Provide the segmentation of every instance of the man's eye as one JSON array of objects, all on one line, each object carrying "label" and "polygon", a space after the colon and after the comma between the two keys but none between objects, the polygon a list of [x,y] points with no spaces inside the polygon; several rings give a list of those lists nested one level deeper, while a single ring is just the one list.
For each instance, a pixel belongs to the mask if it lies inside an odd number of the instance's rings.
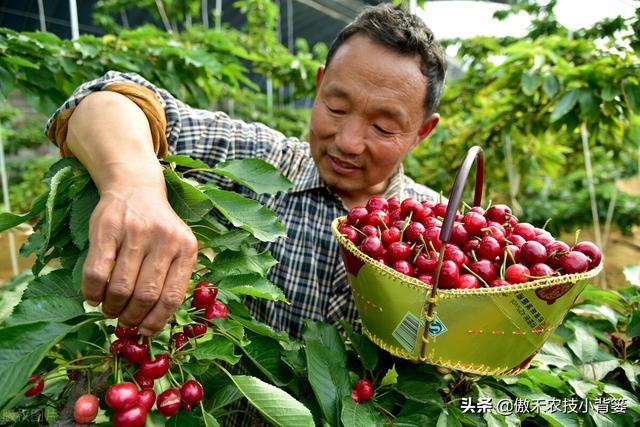
[{"label": "man's eye", "polygon": [[339,115],[345,114],[345,112],[343,110],[331,108],[332,107],[327,106],[327,108],[331,113]]},{"label": "man's eye", "polygon": [[387,130],[383,128],[378,125],[374,125],[374,128],[378,131],[384,135],[394,135],[395,133],[396,132],[387,131]]}]

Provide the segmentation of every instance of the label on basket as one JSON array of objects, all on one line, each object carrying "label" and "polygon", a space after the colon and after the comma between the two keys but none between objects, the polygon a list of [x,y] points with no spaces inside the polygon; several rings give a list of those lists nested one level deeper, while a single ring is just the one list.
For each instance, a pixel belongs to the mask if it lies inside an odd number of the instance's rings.
[{"label": "label on basket", "polygon": [[[424,319],[421,320],[411,312],[407,312],[402,320],[398,325],[393,332],[393,336],[405,350],[411,353],[415,352],[418,339],[418,334],[420,326],[424,327],[426,323]],[[429,336],[437,336],[447,331],[447,329],[443,322],[436,315],[430,325],[429,330]]]}]

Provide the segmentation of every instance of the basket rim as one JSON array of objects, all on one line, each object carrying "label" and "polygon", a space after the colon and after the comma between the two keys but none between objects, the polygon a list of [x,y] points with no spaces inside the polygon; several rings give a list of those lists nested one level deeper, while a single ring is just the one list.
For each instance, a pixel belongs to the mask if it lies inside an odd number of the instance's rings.
[{"label": "basket rim", "polygon": [[[552,277],[508,286],[494,287],[483,287],[472,289],[446,289],[438,288],[437,292],[441,294],[441,298],[454,297],[458,297],[464,295],[501,295],[518,292],[526,290],[541,289],[561,284],[574,284],[582,280],[589,279],[596,276],[602,271],[604,262],[604,256],[599,265],[594,268],[583,273],[577,273]],[[338,224],[347,216],[340,216],[333,220],[331,226],[332,233],[342,247],[346,249],[359,259],[385,275],[390,276],[405,286],[416,287],[429,291],[433,288],[428,285],[416,278],[407,276],[399,272],[392,268],[381,263],[360,251],[357,246],[338,231]]]}]

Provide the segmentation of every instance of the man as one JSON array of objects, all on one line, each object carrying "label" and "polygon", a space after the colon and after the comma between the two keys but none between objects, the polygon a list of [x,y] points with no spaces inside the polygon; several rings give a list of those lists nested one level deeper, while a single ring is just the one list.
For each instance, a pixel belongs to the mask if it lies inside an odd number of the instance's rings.
[{"label": "man", "polygon": [[260,197],[217,176],[202,174],[197,179],[214,181],[222,187],[250,194],[278,213],[287,230],[287,238],[265,246],[280,263],[269,271],[269,278],[283,289],[291,305],[261,301],[248,302],[256,318],[299,338],[304,318],[334,322],[344,318],[354,321],[356,314],[339,256],[339,248],[330,231],[330,221],[376,194],[435,199],[435,193],[404,176],[401,160],[434,129],[440,118],[435,112],[442,89],[446,66],[443,51],[421,19],[383,4],[365,10],[339,34],[330,49],[325,66],[317,70],[317,97],[312,111],[309,144],[287,137],[261,124],[249,124],[231,119],[223,113],[193,109],[135,74],[110,73],[80,87],[49,121],[49,135],[65,153],[75,155],[89,170],[102,196],[90,220],[90,247],[84,270],[83,296],[92,304],[102,303],[102,311],[127,326],[138,325],[147,336],[160,330],[183,300],[196,255],[197,240],[168,204],[162,171],[156,156],[167,153],[189,155],[213,165],[220,161],[257,156],[273,164],[295,184],[284,196]]}]

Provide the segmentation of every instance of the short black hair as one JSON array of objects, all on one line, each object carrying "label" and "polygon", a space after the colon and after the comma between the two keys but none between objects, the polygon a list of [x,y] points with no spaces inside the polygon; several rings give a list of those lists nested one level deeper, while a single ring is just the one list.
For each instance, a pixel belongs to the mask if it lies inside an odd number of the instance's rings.
[{"label": "short black hair", "polygon": [[402,54],[413,55],[419,55],[421,59],[421,71],[427,79],[427,88],[424,106],[427,118],[435,112],[439,104],[444,84],[447,65],[444,50],[435,38],[429,27],[417,16],[388,4],[366,7],[354,20],[340,31],[328,51],[325,67],[328,68],[333,57],[340,46],[351,36],[359,34],[366,35],[372,40],[390,48]]}]

